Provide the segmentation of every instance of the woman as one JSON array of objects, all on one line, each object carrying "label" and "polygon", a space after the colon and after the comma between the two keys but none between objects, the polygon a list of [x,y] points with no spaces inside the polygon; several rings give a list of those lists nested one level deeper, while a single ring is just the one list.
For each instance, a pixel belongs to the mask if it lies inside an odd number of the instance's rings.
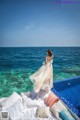
[{"label": "woman", "polygon": [[53,59],[53,55],[51,50],[47,50],[47,55],[45,61],[41,67],[34,73],[30,76],[31,81],[34,83],[33,92],[32,90],[31,97],[32,97],[37,99],[44,96],[47,92],[48,93],[53,86],[53,69],[52,65]]}]

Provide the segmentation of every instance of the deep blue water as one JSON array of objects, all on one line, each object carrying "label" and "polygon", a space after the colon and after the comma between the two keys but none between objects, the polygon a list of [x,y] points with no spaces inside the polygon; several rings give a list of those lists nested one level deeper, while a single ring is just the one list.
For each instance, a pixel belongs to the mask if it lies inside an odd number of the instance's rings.
[{"label": "deep blue water", "polygon": [[53,65],[54,71],[54,81],[57,80],[61,80],[65,78],[68,78],[76,76],[80,76],[80,47],[16,47],[14,48],[0,48],[0,97],[4,96],[8,96],[14,91],[19,92],[17,93],[25,92],[32,89],[32,84],[30,80],[29,79],[29,75],[30,75],[38,69],[42,64],[42,63],[45,59],[47,49],[51,49],[53,51],[54,55]]},{"label": "deep blue water", "polygon": [[55,82],[54,84],[54,88],[51,90],[56,94],[57,94],[62,101],[71,109],[72,109],[72,111],[78,115],[80,118],[80,76],[76,77],[74,77],[59,81]]}]

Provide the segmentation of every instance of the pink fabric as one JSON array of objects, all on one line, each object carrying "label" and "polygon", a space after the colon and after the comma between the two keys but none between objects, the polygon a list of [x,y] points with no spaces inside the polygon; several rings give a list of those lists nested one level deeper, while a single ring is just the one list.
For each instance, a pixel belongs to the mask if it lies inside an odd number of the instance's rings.
[{"label": "pink fabric", "polygon": [[54,103],[58,101],[59,99],[56,95],[51,92],[49,95],[44,101],[45,104],[51,107]]}]

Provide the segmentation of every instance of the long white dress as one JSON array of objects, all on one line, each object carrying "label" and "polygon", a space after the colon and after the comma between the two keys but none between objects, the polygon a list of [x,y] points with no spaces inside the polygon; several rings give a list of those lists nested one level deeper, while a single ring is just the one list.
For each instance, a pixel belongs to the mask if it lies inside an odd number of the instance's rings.
[{"label": "long white dress", "polygon": [[53,65],[52,67],[53,60],[49,61],[46,65],[44,61],[44,63],[37,71],[30,76],[29,77],[34,84],[34,88],[33,88],[35,92],[35,93],[39,93],[41,89],[42,90],[49,89],[50,90],[53,86]]}]

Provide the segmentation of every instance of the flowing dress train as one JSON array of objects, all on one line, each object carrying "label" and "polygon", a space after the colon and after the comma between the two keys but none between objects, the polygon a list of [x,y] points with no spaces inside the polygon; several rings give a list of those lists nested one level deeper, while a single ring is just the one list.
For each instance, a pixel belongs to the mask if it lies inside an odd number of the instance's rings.
[{"label": "flowing dress train", "polygon": [[40,93],[40,91],[44,91],[48,90],[49,91],[53,86],[53,66],[52,65],[53,61],[52,60],[50,61],[46,64],[44,63],[36,72],[29,76],[29,77],[34,84],[34,88],[33,89],[36,94]]}]

